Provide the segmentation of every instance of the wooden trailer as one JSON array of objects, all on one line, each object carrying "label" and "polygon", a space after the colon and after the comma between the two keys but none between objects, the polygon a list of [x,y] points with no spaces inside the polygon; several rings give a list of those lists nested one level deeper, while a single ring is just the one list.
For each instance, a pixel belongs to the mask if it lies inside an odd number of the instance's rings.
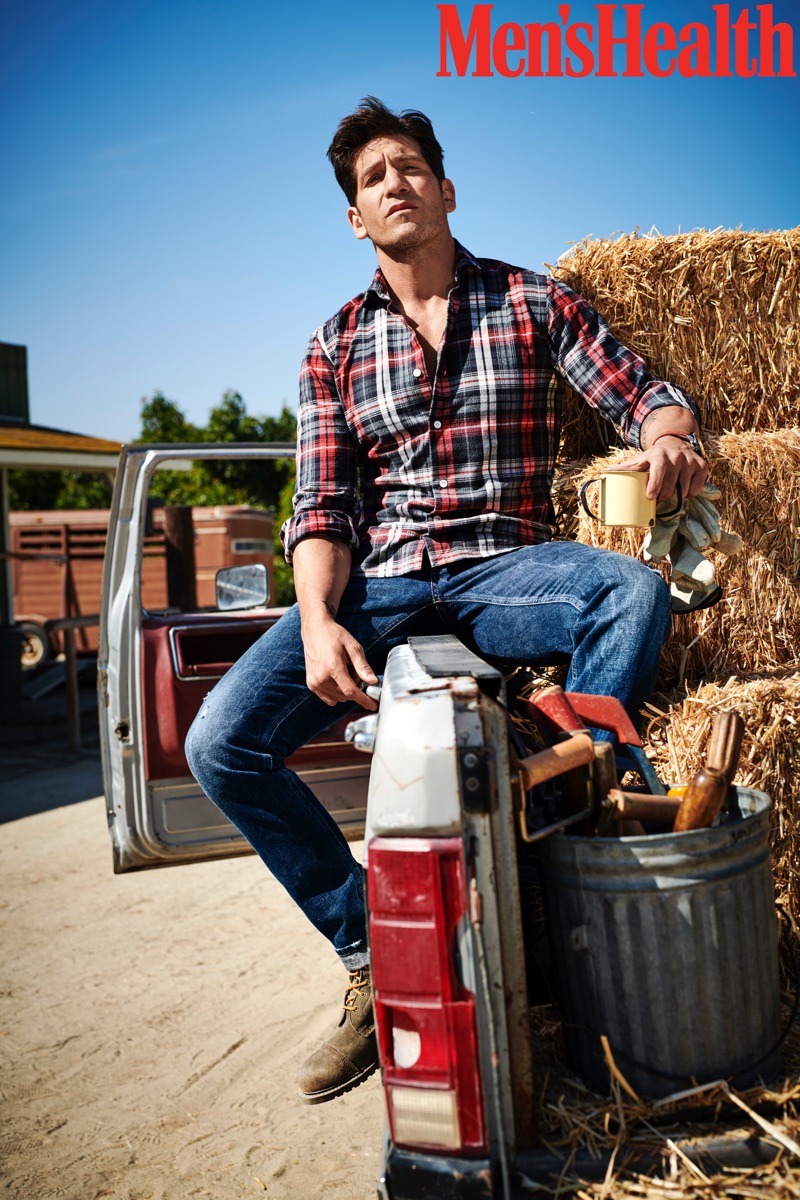
[{"label": "wooden trailer", "polygon": [[[108,535],[108,509],[15,512],[10,514],[12,579],[15,621],[24,633],[23,665],[30,668],[63,651],[62,634],[49,628],[49,622],[65,618],[99,614],[104,552]],[[177,507],[152,507],[142,566],[142,604],[149,612],[209,610],[215,606],[215,572],[224,567],[254,563],[265,563],[271,593],[274,597],[274,555],[272,515],[268,511],[239,506]],[[97,626],[76,629],[77,651],[92,654],[97,650]]]}]

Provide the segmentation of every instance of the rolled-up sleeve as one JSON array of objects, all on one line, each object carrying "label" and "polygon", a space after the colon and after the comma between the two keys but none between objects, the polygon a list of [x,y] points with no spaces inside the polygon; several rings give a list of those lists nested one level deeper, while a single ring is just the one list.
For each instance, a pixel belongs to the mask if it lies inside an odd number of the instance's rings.
[{"label": "rolled-up sleeve", "polygon": [[293,499],[293,516],[284,523],[280,535],[286,561],[291,564],[294,548],[300,540],[315,535],[331,537],[346,543],[354,550],[360,545],[356,527],[358,515],[357,494],[357,457],[356,446],[346,421],[333,366],[316,333],[311,339],[301,368],[297,442],[297,489]]},{"label": "rolled-up sleeve", "polygon": [[562,283],[551,278],[548,282],[548,335],[555,369],[567,384],[614,423],[629,446],[641,449],[641,428],[645,419],[658,408],[676,406],[689,410],[700,424],[700,415],[695,401],[681,387],[654,378],[648,371],[644,361],[614,338],[604,320],[588,302]]}]

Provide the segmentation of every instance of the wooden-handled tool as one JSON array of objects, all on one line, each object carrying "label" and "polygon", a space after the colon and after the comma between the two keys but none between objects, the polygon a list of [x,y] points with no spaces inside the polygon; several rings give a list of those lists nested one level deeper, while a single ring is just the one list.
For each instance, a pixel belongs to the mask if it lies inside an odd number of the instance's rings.
[{"label": "wooden-handled tool", "polygon": [[709,767],[699,768],[690,782],[685,792],[675,819],[673,832],[683,832],[708,827],[712,825],[720,812],[728,790],[726,775],[723,771]]},{"label": "wooden-handled tool", "polygon": [[727,789],[726,796],[726,807],[728,811],[735,809],[735,794],[731,790],[733,778],[737,768],[740,756],[744,731],[744,720],[737,710],[727,710],[717,714],[714,720],[706,752],[706,765],[723,772],[726,778]]},{"label": "wooden-handled tool", "polygon": [[682,832],[711,826],[717,818],[726,800],[740,755],[745,722],[736,710],[727,710],[717,714],[713,723],[706,754],[706,765],[697,772],[686,789],[674,826],[674,832]]},{"label": "wooden-handled tool", "polygon": [[744,722],[739,712],[735,710],[726,710],[717,714],[714,720],[706,752],[706,766],[721,771],[725,774],[729,787],[737,767],[740,755],[744,730]]},{"label": "wooden-handled tool", "polygon": [[602,807],[614,823],[631,820],[640,821],[650,821],[671,826],[683,802],[678,798],[627,792],[616,788],[611,788]]},{"label": "wooden-handled tool", "polygon": [[[631,794],[619,790],[616,772],[614,748],[609,742],[595,742],[595,758],[592,770],[596,812],[596,832],[599,837],[640,836],[644,835],[645,831],[636,815],[632,819],[629,812],[623,812],[626,798]],[[668,819],[671,825],[673,816]]]}]

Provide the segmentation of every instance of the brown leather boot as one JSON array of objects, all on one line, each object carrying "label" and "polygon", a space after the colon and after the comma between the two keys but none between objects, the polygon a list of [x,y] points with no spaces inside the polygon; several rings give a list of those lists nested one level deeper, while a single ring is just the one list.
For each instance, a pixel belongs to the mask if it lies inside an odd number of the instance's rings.
[{"label": "brown leather boot", "polygon": [[356,1087],[374,1072],[379,1064],[373,1009],[370,967],[365,967],[350,973],[348,986],[344,998],[342,1015],[337,1028],[324,1044],[303,1064],[298,1075],[299,1096],[305,1103],[318,1103],[330,1100]]}]

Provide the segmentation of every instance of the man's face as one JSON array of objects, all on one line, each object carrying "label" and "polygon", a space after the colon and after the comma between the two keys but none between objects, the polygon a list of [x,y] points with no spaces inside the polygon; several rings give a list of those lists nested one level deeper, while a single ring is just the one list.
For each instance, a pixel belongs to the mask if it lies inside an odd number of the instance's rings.
[{"label": "man's face", "polygon": [[363,148],[355,163],[357,192],[355,205],[349,208],[347,216],[358,240],[369,238],[377,249],[404,251],[421,249],[448,230],[447,214],[455,210],[455,192],[449,179],[439,182],[423,156],[416,139],[401,135],[374,139]]}]

